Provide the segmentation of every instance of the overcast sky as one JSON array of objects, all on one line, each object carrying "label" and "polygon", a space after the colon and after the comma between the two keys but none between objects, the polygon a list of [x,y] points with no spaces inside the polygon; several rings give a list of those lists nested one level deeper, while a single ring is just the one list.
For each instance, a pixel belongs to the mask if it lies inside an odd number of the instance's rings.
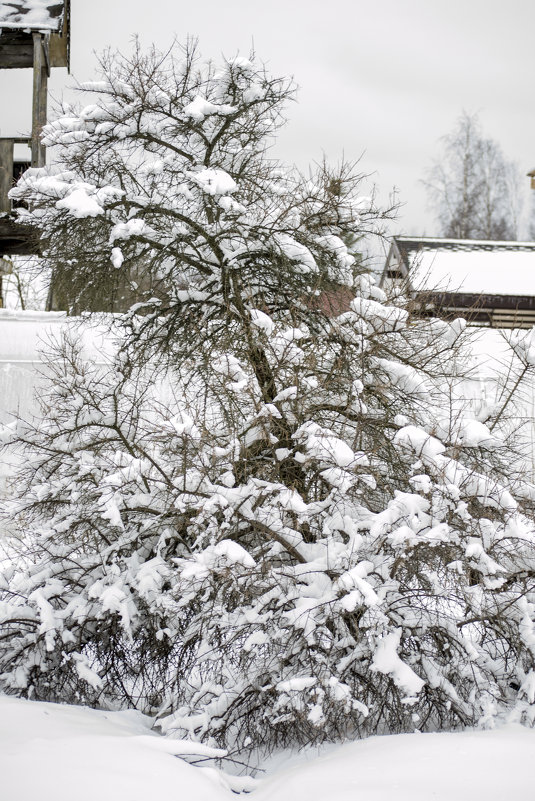
[{"label": "overcast sky", "polygon": [[[517,160],[524,173],[535,166],[535,0],[302,0],[94,0],[72,0],[71,72],[81,81],[92,77],[95,63],[94,54],[109,46],[128,51],[131,35],[138,33],[143,43],[167,47],[175,33],[182,41],[188,34],[198,36],[202,55],[212,58],[250,53],[251,45],[274,74],[293,75],[299,87],[298,102],[289,109],[290,122],[279,138],[277,155],[302,167],[324,155],[332,160],[361,158],[362,171],[372,173],[383,198],[395,187],[403,203],[398,226],[408,234],[437,234],[432,213],[426,209],[425,191],[419,182],[439,148],[439,137],[451,130],[462,109],[478,112],[486,134],[498,140],[509,158]],[[3,71],[0,75],[0,136],[17,135],[30,129],[31,71]],[[52,94],[58,98],[71,80],[64,69],[56,69],[50,85]]]}]

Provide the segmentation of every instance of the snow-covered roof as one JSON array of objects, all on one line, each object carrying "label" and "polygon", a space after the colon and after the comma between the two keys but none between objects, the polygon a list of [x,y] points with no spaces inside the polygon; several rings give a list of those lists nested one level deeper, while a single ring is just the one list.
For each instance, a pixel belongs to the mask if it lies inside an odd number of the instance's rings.
[{"label": "snow-covered roof", "polygon": [[65,9],[65,0],[9,0],[0,3],[0,28],[47,31],[58,31],[62,28]]},{"label": "snow-covered roof", "polygon": [[395,237],[387,265],[387,270],[393,271],[395,261],[402,275],[408,276],[412,287],[418,291],[459,293],[478,295],[535,296],[535,242],[511,242],[425,238]]}]

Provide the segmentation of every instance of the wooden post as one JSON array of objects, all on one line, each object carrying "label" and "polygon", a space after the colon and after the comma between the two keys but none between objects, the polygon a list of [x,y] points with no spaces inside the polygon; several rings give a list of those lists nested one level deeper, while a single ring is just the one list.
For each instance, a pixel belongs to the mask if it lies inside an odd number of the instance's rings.
[{"label": "wooden post", "polygon": [[7,213],[11,211],[11,202],[8,197],[8,193],[13,185],[13,159],[14,143],[12,139],[0,139],[0,212]]},{"label": "wooden post", "polygon": [[33,70],[33,95],[32,118],[32,167],[43,167],[46,162],[46,147],[40,143],[40,136],[47,119],[47,90],[48,68],[45,50],[44,36],[37,32],[33,32],[34,57]]}]

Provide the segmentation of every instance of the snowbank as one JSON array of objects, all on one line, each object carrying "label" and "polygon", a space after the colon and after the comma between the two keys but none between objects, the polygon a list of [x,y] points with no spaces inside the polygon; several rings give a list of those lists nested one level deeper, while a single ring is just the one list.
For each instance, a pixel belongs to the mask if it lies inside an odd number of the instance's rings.
[{"label": "snowbank", "polygon": [[214,769],[196,767],[172,755],[180,750],[180,743],[150,733],[150,721],[135,711],[109,713],[71,706],[26,701],[0,696],[0,798],[4,801],[103,801],[150,801],[155,798],[170,801],[217,801],[231,798],[231,792],[222,785],[223,779]]},{"label": "snowbank", "polygon": [[334,749],[330,753],[281,770],[265,779],[259,789],[252,794],[252,801],[392,801],[501,801],[532,798],[535,791],[532,766],[535,749],[535,732],[515,724],[494,730],[430,734],[411,734],[370,738]]},{"label": "snowbank", "polygon": [[[123,801],[220,801],[234,797],[228,786],[227,776],[213,768],[194,766],[176,757],[187,750],[179,741],[162,738],[150,732],[150,720],[135,711],[105,712],[79,707],[24,701],[0,695],[0,798],[4,801]],[[514,724],[494,730],[376,737],[335,748],[321,756],[312,751],[305,755],[281,754],[271,764],[279,767],[260,782],[249,798],[253,801],[426,801],[498,801],[533,797],[532,757],[535,752],[535,732]]]}]

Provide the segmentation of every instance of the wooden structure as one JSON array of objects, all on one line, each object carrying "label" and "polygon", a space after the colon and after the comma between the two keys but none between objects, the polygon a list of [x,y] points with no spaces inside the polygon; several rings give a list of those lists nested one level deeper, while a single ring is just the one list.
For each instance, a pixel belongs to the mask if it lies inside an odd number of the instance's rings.
[{"label": "wooden structure", "polygon": [[[38,5],[30,0],[9,0],[0,5],[0,69],[33,68],[32,132],[28,137],[0,138],[0,256],[37,252],[38,240],[33,229],[20,225],[12,214],[12,205],[7,193],[26,168],[45,166],[46,150],[40,139],[42,130],[47,120],[47,83],[51,67],[70,67],[70,0],[44,0]],[[31,162],[15,159],[15,144],[28,144],[31,148]]]},{"label": "wooden structure", "polygon": [[381,286],[387,289],[401,284],[412,297],[414,312],[419,316],[447,318],[464,317],[470,324],[495,328],[529,328],[535,325],[535,242],[504,242],[429,238],[395,237],[392,242],[381,280]]},{"label": "wooden structure", "polygon": [[534,189],[535,189],[535,169],[534,169],[527,173],[528,178],[529,176],[531,180],[531,188]]}]

